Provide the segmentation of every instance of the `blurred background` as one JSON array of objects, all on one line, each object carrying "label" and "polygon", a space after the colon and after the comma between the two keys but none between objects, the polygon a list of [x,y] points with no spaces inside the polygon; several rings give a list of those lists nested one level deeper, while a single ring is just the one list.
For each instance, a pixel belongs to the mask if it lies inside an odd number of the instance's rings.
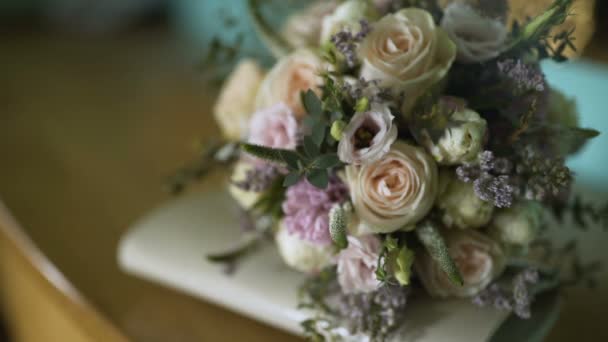
[{"label": "blurred background", "polygon": [[[169,197],[160,189],[164,178],[194,156],[196,139],[208,140],[219,135],[212,122],[211,110],[218,83],[232,61],[246,54],[270,63],[271,59],[261,47],[244,12],[245,0],[1,0],[0,5],[0,157],[0,197],[19,225],[3,214],[0,223],[0,341],[289,341],[298,339],[238,315],[122,273],[115,260],[117,242],[130,223]],[[576,25],[579,54],[595,65],[608,64],[608,1],[577,0],[576,14],[567,25]],[[550,340],[568,341],[578,337],[581,330],[594,330],[587,319],[558,326]],[[515,13],[523,18],[539,12],[549,1],[510,0]],[[580,314],[605,318],[605,306],[587,307],[580,301],[567,304],[570,318]],[[575,294],[594,301],[594,295],[582,291]],[[608,335],[595,331],[598,342]]]}]

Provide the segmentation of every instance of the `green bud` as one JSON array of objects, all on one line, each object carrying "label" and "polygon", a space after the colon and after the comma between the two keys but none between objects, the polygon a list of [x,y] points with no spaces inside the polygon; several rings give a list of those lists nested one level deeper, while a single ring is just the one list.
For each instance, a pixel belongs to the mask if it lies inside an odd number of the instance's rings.
[{"label": "green bud", "polygon": [[409,285],[412,272],[411,270],[414,260],[414,252],[406,246],[402,246],[399,250],[394,260],[394,265],[393,269],[394,275],[400,285],[405,286]]},{"label": "green bud", "polygon": [[344,249],[348,246],[347,233],[348,218],[348,214],[344,208],[341,205],[337,204],[330,210],[329,219],[330,233],[332,240],[336,246],[340,249]]},{"label": "green bud", "polygon": [[361,97],[357,102],[355,106],[355,111],[358,112],[364,112],[368,110],[369,106],[369,99],[366,97]]},{"label": "green bud", "polygon": [[343,132],[347,124],[343,121],[341,120],[338,120],[334,121],[331,127],[330,133],[333,138],[337,141],[340,141],[342,137]]}]

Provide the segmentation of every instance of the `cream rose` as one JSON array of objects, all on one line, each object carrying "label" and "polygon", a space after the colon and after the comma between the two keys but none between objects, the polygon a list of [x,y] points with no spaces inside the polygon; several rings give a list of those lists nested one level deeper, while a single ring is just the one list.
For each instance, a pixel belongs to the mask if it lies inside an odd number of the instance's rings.
[{"label": "cream rose", "polygon": [[249,119],[255,108],[255,98],[260,84],[263,78],[263,72],[257,63],[251,59],[245,59],[240,62],[229,76],[223,85],[213,111],[216,120],[225,138],[236,141],[246,138]]},{"label": "cream rose", "polygon": [[445,9],[441,24],[442,27],[456,44],[458,51],[457,60],[463,63],[475,63],[484,62],[496,57],[501,53],[504,48],[508,35],[508,29],[502,21],[484,16],[468,4],[454,2]]},{"label": "cream rose", "polygon": [[492,222],[490,230],[490,234],[496,237],[504,243],[522,246],[527,246],[537,237],[542,221],[542,210],[539,204],[535,202],[523,202],[515,205],[509,208],[499,210],[496,214]]},{"label": "cream rose", "polygon": [[438,175],[437,167],[434,161],[423,149],[399,141],[394,144],[389,152],[378,162],[361,166],[346,166],[347,181],[351,192],[351,197],[355,211],[360,220],[374,233],[388,233],[403,229],[413,229],[413,225],[427,214],[435,202],[438,186]]},{"label": "cream rose", "polygon": [[474,296],[484,289],[503,272],[505,266],[504,253],[500,245],[485,235],[473,230],[464,231],[448,231],[443,234],[450,253],[463,278],[464,285],[460,286],[452,282],[438,264],[426,253],[417,253],[414,264],[416,272],[427,291],[431,296],[440,298],[453,297],[470,297]]},{"label": "cream rose", "polygon": [[456,124],[448,127],[436,143],[429,139],[424,144],[427,149],[439,164],[444,165],[453,165],[474,162],[482,149],[487,127],[487,122],[476,112],[466,108],[462,108],[453,113],[451,118]]},{"label": "cream rose", "polygon": [[258,109],[268,107],[278,103],[284,103],[293,110],[297,118],[302,118],[306,113],[301,100],[301,92],[310,89],[319,92],[319,87],[323,81],[319,74],[329,68],[319,56],[310,50],[304,49],[300,49],[284,58],[275,65],[264,79],[261,85],[256,98],[256,106]]},{"label": "cream rose", "polygon": [[337,271],[338,281],[344,293],[365,293],[374,291],[379,287],[380,283],[375,274],[379,255],[382,243],[375,235],[368,235],[357,238],[350,236],[348,238],[348,247],[340,252],[337,258]]},{"label": "cream rose", "polygon": [[385,154],[389,152],[391,145],[396,141],[398,133],[396,125],[392,125],[394,117],[387,106],[374,105],[370,110],[362,113],[356,113],[342,132],[340,141],[338,147],[338,155],[341,161],[345,163],[357,165],[373,163],[381,159]]},{"label": "cream rose", "polygon": [[331,264],[333,259],[333,249],[332,245],[322,245],[314,244],[306,240],[301,239],[297,234],[290,234],[288,230],[284,225],[283,220],[279,224],[279,229],[275,236],[275,240],[279,253],[286,264],[290,267],[298,271],[306,273],[316,273],[320,271]]},{"label": "cream rose", "polygon": [[335,10],[338,5],[337,1],[333,0],[318,0],[313,2],[306,8],[296,14],[289,17],[284,26],[282,31],[287,42],[293,47],[298,48],[302,48],[314,46],[318,46],[320,41],[322,24],[324,18]]},{"label": "cream rose", "polygon": [[462,182],[455,177],[452,170],[443,170],[440,174],[440,183],[445,185],[445,189],[440,194],[437,199],[437,205],[442,211],[442,221],[448,227],[457,227],[462,229],[473,228],[479,228],[488,224],[492,218],[494,210],[493,204],[483,201],[476,195],[472,184]]},{"label": "cream rose", "polygon": [[456,56],[456,47],[443,30],[435,25],[433,18],[429,13],[421,9],[409,8],[386,16],[374,24],[374,29],[363,41],[360,48],[360,53],[363,63],[360,76],[368,80],[380,80],[382,86],[394,88],[398,93],[403,92],[406,100],[403,106],[403,113],[407,115],[415,101],[429,87],[443,78],[448,72]]}]

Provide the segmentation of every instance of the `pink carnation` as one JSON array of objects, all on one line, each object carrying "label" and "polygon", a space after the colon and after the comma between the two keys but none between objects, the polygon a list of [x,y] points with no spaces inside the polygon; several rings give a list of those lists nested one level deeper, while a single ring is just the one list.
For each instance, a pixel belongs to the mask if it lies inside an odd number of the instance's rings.
[{"label": "pink carnation", "polygon": [[293,112],[288,106],[283,103],[279,103],[270,107],[260,110],[253,114],[252,118],[249,125],[249,143],[275,148],[290,149],[295,149],[297,142],[298,124]]},{"label": "pink carnation", "polygon": [[285,216],[284,223],[290,234],[297,234],[301,239],[310,241],[313,243],[321,245],[328,245],[332,242],[329,231],[329,211],[335,204],[344,202],[348,195],[348,190],[345,184],[340,181],[337,177],[331,177],[328,187],[324,189],[320,189],[312,185],[304,179],[288,189],[286,193],[286,199],[282,206]]}]

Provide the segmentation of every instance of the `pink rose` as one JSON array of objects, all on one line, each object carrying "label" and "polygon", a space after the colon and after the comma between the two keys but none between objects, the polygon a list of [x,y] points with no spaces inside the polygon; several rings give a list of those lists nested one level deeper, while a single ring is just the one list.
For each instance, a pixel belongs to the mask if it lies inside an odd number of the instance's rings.
[{"label": "pink rose", "polygon": [[338,280],[344,293],[360,293],[371,292],[377,289],[380,283],[375,274],[381,246],[380,240],[374,235],[358,237],[348,236],[348,247],[340,252],[337,258],[337,266]]},{"label": "pink rose", "polygon": [[254,113],[249,125],[249,143],[274,148],[291,149],[295,149],[297,144],[298,124],[293,112],[288,106],[283,103],[279,103],[270,107],[258,111]]}]

